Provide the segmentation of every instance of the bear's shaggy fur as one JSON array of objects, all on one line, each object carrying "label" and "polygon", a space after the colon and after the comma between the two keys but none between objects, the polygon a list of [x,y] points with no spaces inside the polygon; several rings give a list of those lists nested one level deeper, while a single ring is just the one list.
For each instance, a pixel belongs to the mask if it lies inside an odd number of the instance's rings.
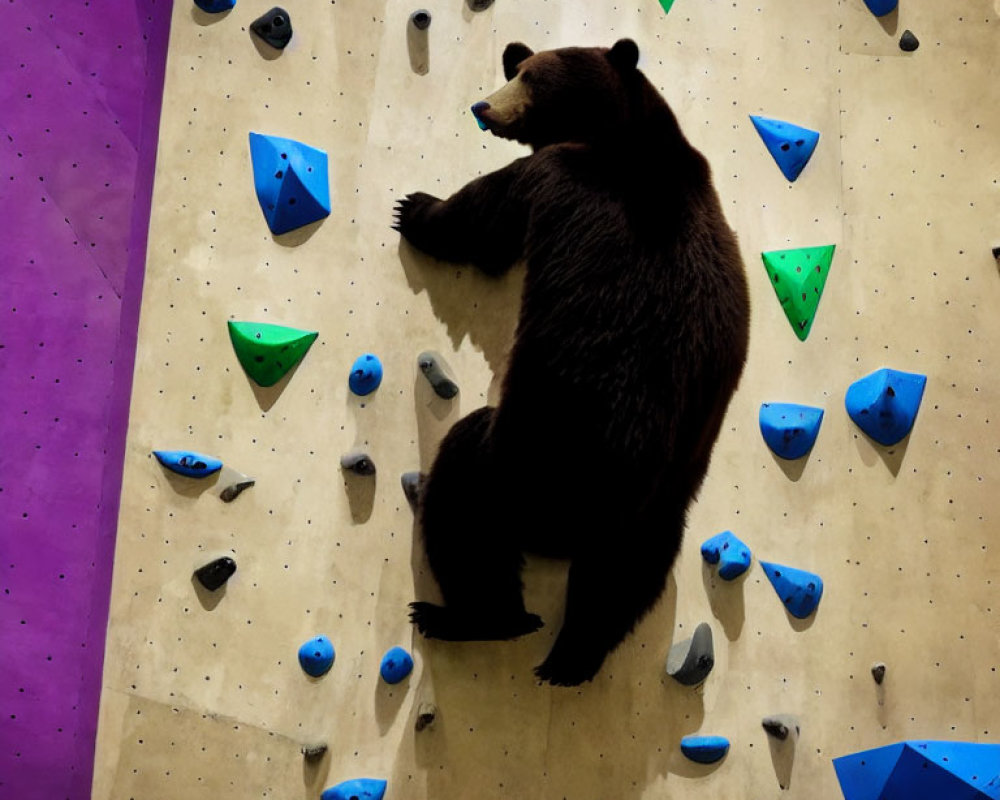
[{"label": "bear's shaggy fur", "polygon": [[535,53],[521,43],[508,45],[502,58],[508,84],[472,109],[478,120],[496,135],[529,144],[533,153],[470,183],[445,201],[419,192],[399,202],[395,226],[413,246],[438,259],[470,263],[498,275],[523,258],[527,265],[519,322],[499,405],[474,411],[451,428],[423,485],[418,508],[429,564],[443,594],[444,606],[413,602],[411,618],[425,636],[458,641],[511,638],[536,630],[543,622],[523,607],[521,573],[524,551],[571,559],[563,626],[537,675],[553,684],[574,685],[593,678],[605,659],[660,597],[681,543],[687,508],[703,481],[725,412],[742,372],[748,345],[749,303],[745,274],[735,237],[725,220],[705,158],[688,143],[668,105],[637,67],[638,47],[627,38],[608,48],[568,48]]}]

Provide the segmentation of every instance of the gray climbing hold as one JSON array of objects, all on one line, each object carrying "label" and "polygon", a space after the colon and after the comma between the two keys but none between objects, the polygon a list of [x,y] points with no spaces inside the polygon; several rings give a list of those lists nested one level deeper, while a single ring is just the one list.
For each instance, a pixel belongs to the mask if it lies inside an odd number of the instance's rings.
[{"label": "gray climbing hold", "polygon": [[873,677],[876,683],[880,685],[883,683],[886,671],[886,665],[881,662],[877,662],[872,666],[871,671]]},{"label": "gray climbing hold", "polygon": [[762,726],[768,735],[783,741],[788,739],[790,735],[795,739],[798,737],[800,730],[798,720],[794,716],[785,714],[764,717],[762,720]]},{"label": "gray climbing hold", "polygon": [[198,581],[209,591],[214,591],[221,587],[236,571],[236,563],[231,557],[221,557],[197,569],[194,574]]},{"label": "gray climbing hold", "polygon": [[440,357],[429,351],[425,351],[418,356],[418,366],[433,388],[437,395],[445,399],[451,399],[458,394],[459,388],[455,382],[450,379],[446,373],[443,361]]},{"label": "gray climbing hold", "polygon": [[671,646],[666,663],[666,673],[682,684],[690,687],[702,683],[710,673],[714,665],[714,651],[711,627],[705,622],[698,624],[693,637]]},{"label": "gray climbing hold", "polygon": [[906,52],[911,52],[916,50],[919,46],[919,40],[909,29],[905,30],[900,39],[899,44],[900,49]]},{"label": "gray climbing hold", "polygon": [[418,30],[422,31],[427,29],[430,26],[432,18],[430,12],[425,9],[420,9],[411,13],[410,20],[411,24]]},{"label": "gray climbing hold", "polygon": [[412,509],[415,511],[418,507],[420,494],[423,485],[424,477],[420,472],[406,472],[401,477],[401,485],[404,493]]},{"label": "gray climbing hold", "polygon": [[437,708],[433,703],[423,702],[418,707],[415,724],[415,730],[419,732],[431,725],[435,721],[437,713]]},{"label": "gray climbing hold", "polygon": [[340,464],[342,468],[361,476],[371,476],[376,474],[376,466],[374,462],[366,452],[360,451],[353,451],[341,457]]},{"label": "gray climbing hold", "polygon": [[328,749],[327,744],[323,743],[310,745],[303,745],[301,752],[306,761],[313,762],[320,760],[326,753]]},{"label": "gray climbing hold", "polygon": [[255,484],[255,479],[245,475],[239,474],[240,479],[223,488],[219,496],[223,502],[229,503],[236,499],[243,491]]}]

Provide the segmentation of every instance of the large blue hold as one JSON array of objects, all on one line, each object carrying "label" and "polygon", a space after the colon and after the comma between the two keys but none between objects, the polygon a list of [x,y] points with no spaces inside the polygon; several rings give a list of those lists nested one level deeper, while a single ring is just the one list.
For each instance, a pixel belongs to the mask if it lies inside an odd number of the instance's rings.
[{"label": "large blue hold", "polygon": [[329,216],[330,202],[327,154],[323,151],[294,140],[250,132],[249,138],[254,181],[257,196],[269,228],[276,236]]},{"label": "large blue hold", "polygon": [[972,800],[1000,800],[1000,744],[984,744],[965,742],[913,740],[835,758],[833,763],[845,800]]},{"label": "large blue hold", "polygon": [[820,136],[818,132],[787,122],[755,115],[749,116],[767,148],[787,180],[791,182],[795,181],[812,156]]},{"label": "large blue hold", "polygon": [[773,587],[784,605],[793,616],[800,619],[807,618],[818,607],[823,591],[823,582],[819,576],[810,572],[768,562],[760,561],[761,565]]},{"label": "large blue hold", "polygon": [[383,367],[377,356],[369,353],[359,356],[352,365],[349,380],[349,388],[357,395],[364,396],[374,392],[380,384],[383,376]]},{"label": "large blue hold", "polygon": [[824,414],[824,409],[789,403],[763,403],[759,412],[759,423],[761,432],[768,447],[779,457],[790,460],[795,460],[807,454],[815,443]]},{"label": "large blue hold", "polygon": [[701,547],[701,555],[708,564],[718,564],[718,575],[725,580],[733,580],[745,572],[750,566],[752,557],[749,547],[739,539],[730,531],[724,531],[706,540]]},{"label": "large blue hold", "polygon": [[384,795],[387,783],[384,779],[360,778],[345,781],[324,791],[321,795],[321,800],[381,800]]},{"label": "large blue hold", "polygon": [[236,0],[194,0],[195,5],[207,13],[218,13],[232,9],[236,5]]},{"label": "large blue hold", "polygon": [[864,0],[866,5],[875,16],[881,17],[892,12],[898,6],[898,0]]},{"label": "large blue hold", "polygon": [[393,647],[383,655],[380,667],[380,675],[387,684],[396,684],[406,678],[412,671],[414,664],[412,657],[406,650],[400,647]]},{"label": "large blue hold", "polygon": [[698,763],[709,764],[719,761],[727,754],[730,746],[728,739],[720,736],[687,736],[682,738],[680,746],[683,753],[689,759]]},{"label": "large blue hold", "polygon": [[221,469],[223,462],[214,457],[188,451],[172,451],[154,450],[153,454],[162,465],[172,471],[189,477],[200,478],[213,474]]},{"label": "large blue hold", "polygon": [[891,446],[902,440],[912,429],[922,398],[927,379],[925,375],[883,368],[851,384],[846,394],[845,405],[850,418],[870,437],[882,445]]},{"label": "large blue hold", "polygon": [[305,672],[313,677],[320,677],[329,671],[335,659],[334,647],[331,642],[326,636],[321,635],[304,642],[299,650],[298,655],[300,665]]}]

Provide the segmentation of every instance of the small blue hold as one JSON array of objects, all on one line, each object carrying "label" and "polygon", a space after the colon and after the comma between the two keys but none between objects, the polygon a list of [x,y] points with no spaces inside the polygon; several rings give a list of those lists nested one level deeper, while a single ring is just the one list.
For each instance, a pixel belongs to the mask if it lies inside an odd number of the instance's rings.
[{"label": "small blue hold", "polygon": [[885,446],[895,445],[910,433],[920,406],[927,378],[924,374],[902,372],[884,367],[851,384],[845,396],[845,405],[850,418],[872,439]]},{"label": "small blue hold", "polygon": [[792,123],[756,115],[750,115],[751,120],[770,154],[787,180],[791,182],[795,181],[810,159],[821,136],[818,132]]},{"label": "small blue hold", "polygon": [[396,684],[406,678],[412,671],[414,664],[412,657],[406,650],[400,647],[393,647],[385,653],[381,661],[380,672],[382,679],[389,684]]},{"label": "small blue hold", "polygon": [[388,782],[382,779],[359,778],[345,781],[322,792],[320,800],[382,800]]},{"label": "small blue hold", "polygon": [[798,619],[805,619],[815,610],[819,603],[823,592],[823,581],[818,575],[799,569],[762,561],[761,565],[774,589],[790,614]]},{"label": "small blue hold", "polygon": [[220,470],[223,464],[221,460],[210,456],[188,451],[170,451],[154,450],[153,454],[162,465],[172,471],[189,477],[200,478],[210,475]]},{"label": "small blue hold", "polygon": [[802,457],[810,451],[815,443],[824,414],[824,409],[802,405],[786,403],[763,403],[759,412],[759,426],[765,442],[775,455],[788,460],[794,460]]},{"label": "small blue hold", "polygon": [[383,372],[382,365],[377,356],[369,353],[358,357],[352,366],[349,381],[350,390],[360,396],[365,396],[375,391],[381,383]]},{"label": "small blue hold", "polygon": [[752,559],[751,552],[748,546],[735,536],[732,532],[727,530],[708,539],[701,545],[701,553],[706,562],[710,564],[719,564],[718,575],[724,580],[730,581],[738,577],[748,569]]},{"label": "small blue hold", "polygon": [[236,5],[236,0],[194,0],[195,5],[207,13],[218,13],[232,9]]},{"label": "small blue hold", "polygon": [[725,757],[728,752],[730,744],[727,738],[720,736],[701,736],[693,735],[682,738],[680,747],[683,753],[687,758],[698,763],[705,764],[715,763]]},{"label": "small blue hold", "polygon": [[334,661],[335,654],[333,645],[326,636],[320,635],[304,643],[300,648],[298,654],[299,661],[303,670],[312,677],[320,677],[329,671]]},{"label": "small blue hold", "polygon": [[892,12],[898,6],[898,0],[864,0],[865,4],[876,17],[881,17]]}]

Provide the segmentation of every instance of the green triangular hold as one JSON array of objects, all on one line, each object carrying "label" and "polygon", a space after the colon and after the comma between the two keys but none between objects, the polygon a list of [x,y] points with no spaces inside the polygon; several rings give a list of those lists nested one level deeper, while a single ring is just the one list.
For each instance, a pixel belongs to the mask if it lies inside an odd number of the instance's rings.
[{"label": "green triangular hold", "polygon": [[319,333],[265,323],[228,321],[230,337],[239,362],[250,378],[263,387],[273,386],[301,360],[317,337]]},{"label": "green triangular hold", "polygon": [[673,4],[676,0],[659,0],[660,4],[663,9],[665,13],[669,13]]},{"label": "green triangular hold", "polygon": [[762,252],[763,261],[778,299],[792,327],[799,339],[803,341],[808,337],[827,278],[836,245],[831,245]]}]

